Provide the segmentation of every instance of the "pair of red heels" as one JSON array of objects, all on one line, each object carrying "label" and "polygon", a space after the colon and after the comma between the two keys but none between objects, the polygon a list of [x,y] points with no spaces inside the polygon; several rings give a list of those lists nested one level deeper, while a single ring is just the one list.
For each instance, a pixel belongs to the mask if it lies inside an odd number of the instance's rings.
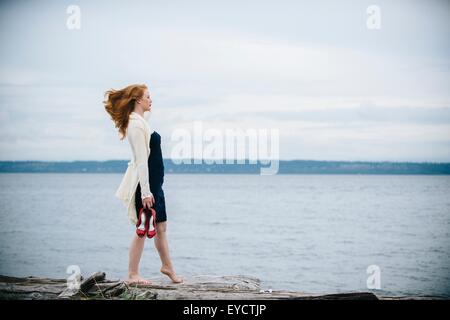
[{"label": "pair of red heels", "polygon": [[149,211],[143,208],[139,211],[138,217],[138,221],[136,225],[136,234],[140,237],[144,237],[146,234],[149,239],[153,238],[156,234],[157,233],[156,224],[156,213],[154,209],[150,207],[150,215],[146,213]]}]

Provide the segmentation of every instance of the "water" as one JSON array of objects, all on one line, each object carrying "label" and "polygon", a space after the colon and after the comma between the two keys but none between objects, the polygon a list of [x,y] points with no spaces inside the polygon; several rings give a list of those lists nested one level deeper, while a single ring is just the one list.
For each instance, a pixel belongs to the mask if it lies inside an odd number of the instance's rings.
[{"label": "water", "polygon": [[[401,295],[450,295],[450,176],[342,175],[283,175],[269,176],[247,175],[182,175],[166,174],[164,186],[168,218],[168,234],[171,253],[177,272],[182,276],[201,275],[247,275],[261,279],[263,288],[282,289],[316,293],[367,291],[367,267],[374,264],[380,268],[381,290],[372,290],[378,294]],[[0,274],[15,276],[41,276],[66,279],[68,265],[78,265],[85,276],[100,270],[105,271],[109,279],[124,279],[127,273],[129,245],[134,229],[127,219],[125,207],[113,196],[123,174],[0,174]],[[148,278],[159,277],[160,261],[152,240],[147,241],[141,264],[141,273]]]}]

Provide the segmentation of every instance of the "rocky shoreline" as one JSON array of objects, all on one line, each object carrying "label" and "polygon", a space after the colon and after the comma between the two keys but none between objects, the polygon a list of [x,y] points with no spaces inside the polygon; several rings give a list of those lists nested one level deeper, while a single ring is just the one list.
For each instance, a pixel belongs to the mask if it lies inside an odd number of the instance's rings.
[{"label": "rocky shoreline", "polygon": [[[184,284],[174,284],[163,278],[151,279],[152,285],[128,284],[120,280],[107,280],[104,272],[97,272],[86,278],[81,280],[79,289],[68,289],[67,279],[58,279],[31,277],[21,278],[5,276],[0,276],[0,300],[59,300],[63,299],[80,300],[93,300],[97,299],[120,300],[201,300],[205,299],[220,300],[234,300],[238,299],[249,300],[270,300],[289,299],[312,300],[368,300],[391,299],[414,299],[410,297],[379,297],[371,292],[358,292],[323,295],[310,294],[290,291],[262,290],[258,279],[245,276],[197,276],[186,278]],[[428,297],[413,297],[419,300]]]}]

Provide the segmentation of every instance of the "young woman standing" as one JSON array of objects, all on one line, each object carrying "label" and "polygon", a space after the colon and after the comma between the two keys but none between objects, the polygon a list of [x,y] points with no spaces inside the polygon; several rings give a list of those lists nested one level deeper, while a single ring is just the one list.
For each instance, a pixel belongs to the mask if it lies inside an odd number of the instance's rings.
[{"label": "young woman standing", "polygon": [[[164,179],[164,168],[161,149],[161,136],[155,131],[151,130],[150,126],[144,117],[144,112],[150,112],[152,101],[146,85],[132,85],[119,90],[110,90],[105,93],[105,108],[121,134],[122,141],[126,136],[132,149],[133,160],[128,163],[128,167],[119,187],[116,192],[116,196],[127,206],[129,220],[139,228],[147,230],[152,225],[147,221],[149,217],[141,212],[142,208],[156,211],[156,234],[154,243],[160,257],[162,265],[160,271],[171,279],[175,283],[180,283],[184,280],[177,276],[171,261],[166,233],[167,221],[164,193],[162,187]],[[127,282],[131,283],[152,284],[148,280],[141,277],[139,273],[139,264],[145,242],[145,236],[139,236],[134,233],[129,252],[129,266]]]}]

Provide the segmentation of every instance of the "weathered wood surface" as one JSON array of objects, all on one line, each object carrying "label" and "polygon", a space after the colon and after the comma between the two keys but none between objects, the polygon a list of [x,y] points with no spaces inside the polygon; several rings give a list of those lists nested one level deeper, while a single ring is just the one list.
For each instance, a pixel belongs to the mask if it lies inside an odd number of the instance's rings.
[{"label": "weathered wood surface", "polygon": [[173,284],[166,278],[162,277],[151,279],[152,285],[128,284],[120,280],[107,280],[104,272],[97,272],[82,281],[79,289],[68,289],[67,279],[53,279],[32,277],[22,278],[0,276],[0,299],[127,299],[155,299],[160,300],[183,299],[218,299],[223,300],[246,299],[305,299],[310,300],[314,299],[353,300],[375,300],[379,298],[371,292],[360,292],[340,294],[319,295],[288,291],[262,290],[258,279],[245,276],[200,276],[186,277],[183,284]]}]

